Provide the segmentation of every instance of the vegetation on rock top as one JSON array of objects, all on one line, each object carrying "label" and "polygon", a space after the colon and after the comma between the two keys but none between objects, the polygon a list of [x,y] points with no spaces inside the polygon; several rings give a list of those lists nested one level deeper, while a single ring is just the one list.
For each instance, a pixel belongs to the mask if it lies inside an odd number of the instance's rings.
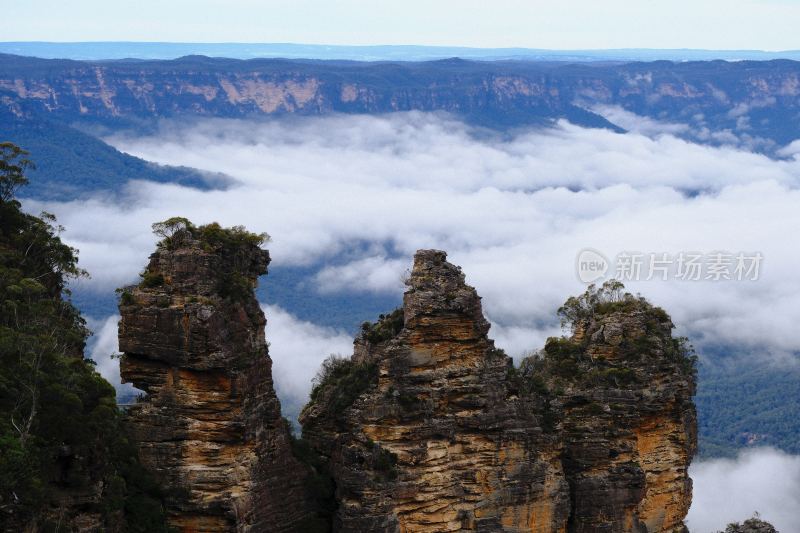
[{"label": "vegetation on rock top", "polygon": [[[583,294],[570,297],[558,310],[562,327],[572,332],[573,336],[551,337],[547,339],[544,349],[523,360],[518,375],[528,376],[527,380],[538,380],[526,388],[542,390],[545,375],[554,377],[556,382],[580,383],[586,386],[625,388],[635,385],[645,378],[626,365],[626,361],[636,362],[646,358],[655,359],[659,357],[676,363],[681,373],[695,380],[697,357],[686,337],[673,337],[667,333],[674,327],[669,316],[662,308],[654,306],[643,297],[624,291],[624,285],[616,280],[609,280],[599,287],[591,284]],[[602,321],[615,315],[619,316],[620,325],[628,317],[634,317],[636,325],[643,325],[643,331],[633,334],[625,330],[618,348],[621,361],[609,361],[603,356],[593,357],[585,352]]]},{"label": "vegetation on rock top", "polygon": [[381,314],[375,324],[367,321],[361,324],[361,336],[373,345],[396,337],[404,327],[404,312],[401,306],[387,315]]},{"label": "vegetation on rock top", "polygon": [[338,414],[350,407],[361,394],[377,382],[378,369],[375,363],[353,361],[352,359],[331,355],[322,364],[320,369],[314,379],[308,407],[313,404],[323,402],[323,407],[333,413]]},{"label": "vegetation on rock top", "polygon": [[730,523],[723,532],[717,532],[720,533],[778,533],[773,525],[760,519],[758,513],[753,517],[741,523]]},{"label": "vegetation on rock top", "polygon": [[213,222],[205,225],[197,226],[184,217],[172,217],[166,220],[152,224],[153,233],[162,239],[158,243],[159,247],[172,250],[186,246],[195,241],[207,251],[224,251],[228,252],[235,251],[238,247],[259,246],[270,241],[270,236],[266,233],[257,234],[248,231],[242,226],[234,226],[230,228],[223,228],[219,223]]},{"label": "vegetation on rock top", "polygon": [[[250,297],[253,289],[252,273],[247,270],[251,263],[253,249],[259,247],[271,239],[267,233],[258,234],[247,231],[242,225],[225,228],[215,222],[204,225],[197,226],[184,217],[172,217],[166,220],[152,224],[153,233],[160,238],[157,246],[160,250],[173,251],[185,248],[195,247],[209,253],[217,254],[221,259],[218,269],[217,291],[221,297],[237,301],[242,301]],[[140,288],[151,289],[162,287],[167,281],[161,272],[151,271],[150,267],[141,273]],[[121,304],[130,306],[134,301],[126,288],[117,290],[121,295]]]}]

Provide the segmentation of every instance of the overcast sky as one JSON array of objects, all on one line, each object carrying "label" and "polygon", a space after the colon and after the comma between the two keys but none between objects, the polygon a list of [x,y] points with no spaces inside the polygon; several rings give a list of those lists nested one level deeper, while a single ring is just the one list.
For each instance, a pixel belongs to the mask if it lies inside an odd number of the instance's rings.
[{"label": "overcast sky", "polygon": [[436,0],[407,0],[400,2],[353,0],[295,0],[291,2],[254,0],[80,0],[3,1],[4,25],[1,40],[91,41],[110,40],[192,42],[283,42],[329,44],[404,44],[567,49],[590,48],[687,48],[784,50],[800,48],[796,24],[800,17],[800,1],[792,0],[692,0],[657,1],[653,0],[566,0],[559,2],[532,0]]}]

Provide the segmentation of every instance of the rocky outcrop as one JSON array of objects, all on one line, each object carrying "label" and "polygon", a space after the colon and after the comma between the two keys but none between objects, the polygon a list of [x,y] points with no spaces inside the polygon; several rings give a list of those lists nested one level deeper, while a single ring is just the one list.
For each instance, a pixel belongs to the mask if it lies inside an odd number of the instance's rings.
[{"label": "rocky outcrop", "polygon": [[774,526],[767,522],[757,517],[753,517],[741,523],[732,523],[727,526],[724,532],[718,532],[721,533],[778,533]]},{"label": "rocky outcrop", "polygon": [[575,331],[571,338],[551,339],[542,353],[523,362],[519,369],[488,337],[489,326],[482,313],[480,299],[459,268],[447,262],[444,252],[426,249],[416,254],[402,309],[362,328],[351,359],[328,359],[318,377],[310,401],[301,415],[304,436],[323,457],[336,484],[336,527],[342,531],[437,532],[441,531],[624,532],[675,532],[683,530],[683,520],[691,500],[691,483],[686,472],[696,444],[693,366],[682,340],[671,338],[672,323],[663,311],[612,286],[589,290],[581,299],[571,299],[562,311]]},{"label": "rocky outcrop", "polygon": [[121,295],[119,337],[122,379],[145,392],[142,399],[129,411],[130,424],[138,442],[140,459],[166,489],[170,524],[185,532],[246,531],[294,531],[309,516],[304,487],[304,469],[292,455],[288,429],[280,414],[280,405],[273,388],[271,366],[264,334],[265,318],[252,292],[258,275],[266,273],[270,255],[259,247],[260,238],[239,228],[223,229],[216,224],[197,228],[185,220],[175,219],[159,227],[164,238],[151,256],[140,285],[125,290]]},{"label": "rocky outcrop", "polygon": [[[403,309],[366,328],[356,342],[352,362],[336,362],[316,388],[313,400],[301,414],[304,436],[329,460],[337,488],[339,528],[343,531],[564,531],[568,509],[567,486],[559,458],[561,449],[555,433],[543,429],[543,405],[533,399],[515,398],[506,378],[512,361],[486,337],[490,326],[482,314],[480,300],[473,288],[465,284],[462,270],[446,262],[443,251],[424,251],[417,253]],[[341,394],[359,371],[367,375],[358,391],[350,389],[348,397]]]},{"label": "rocky outcrop", "polygon": [[560,392],[554,400],[559,406],[564,445],[563,464],[570,485],[572,506],[569,531],[577,532],[678,532],[686,530],[683,523],[691,502],[692,485],[687,468],[696,450],[696,415],[692,397],[694,393],[693,360],[685,340],[671,337],[673,325],[666,313],[638,297],[622,293],[622,286],[613,282],[598,289],[592,288],[579,298],[571,298],[560,312],[574,332],[570,338],[549,339],[539,364],[549,388]]}]

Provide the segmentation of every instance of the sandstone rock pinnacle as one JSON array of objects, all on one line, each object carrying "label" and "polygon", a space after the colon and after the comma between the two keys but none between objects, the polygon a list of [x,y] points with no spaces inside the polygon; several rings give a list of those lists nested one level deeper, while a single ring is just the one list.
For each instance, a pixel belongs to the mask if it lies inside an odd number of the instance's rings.
[{"label": "sandstone rock pinnacle", "polygon": [[257,277],[266,273],[270,255],[259,247],[260,238],[239,228],[224,229],[215,224],[199,227],[178,219],[152,255],[139,285],[125,290],[121,295],[119,335],[122,379],[144,391],[144,396],[128,413],[138,443],[141,460],[166,489],[170,524],[184,532],[252,531],[256,532],[295,531],[308,514],[304,491],[304,469],[291,454],[289,431],[280,414],[280,405],[274,390],[264,331],[265,318],[253,293]]},{"label": "sandstone rock pinnacle", "polygon": [[623,292],[620,283],[590,288],[584,296],[569,299],[561,311],[574,335],[549,339],[545,349],[514,367],[511,359],[488,338],[489,324],[483,315],[479,296],[441,250],[421,250],[416,253],[402,308],[363,326],[350,359],[330,359],[325,363],[301,417],[304,436],[327,463],[336,486],[336,521],[341,531],[422,532],[460,531],[652,533],[685,531],[683,521],[692,498],[688,467],[696,445],[693,363],[684,340],[672,338],[669,316],[643,299]]}]

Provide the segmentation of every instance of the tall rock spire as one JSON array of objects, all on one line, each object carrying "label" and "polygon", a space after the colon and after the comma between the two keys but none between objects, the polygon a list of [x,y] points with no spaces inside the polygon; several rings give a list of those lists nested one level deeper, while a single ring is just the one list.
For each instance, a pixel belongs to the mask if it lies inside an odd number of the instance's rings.
[{"label": "tall rock spire", "polygon": [[604,531],[612,533],[633,531],[678,533],[686,530],[683,522],[692,500],[692,484],[687,471],[697,445],[696,411],[692,398],[695,388],[694,364],[686,339],[672,337],[673,325],[667,313],[642,298],[622,292],[621,284],[612,281],[599,288],[591,287],[581,297],[569,299],[560,312],[573,331],[573,336],[550,339],[545,347],[541,370],[551,388],[563,391],[558,397],[564,445],[564,466],[571,489],[571,514],[569,531],[577,533]]},{"label": "tall rock spire", "polygon": [[512,361],[487,336],[489,325],[482,313],[481,303],[475,289],[466,284],[460,268],[446,261],[445,252],[423,249],[416,254],[402,309],[382,318],[377,324],[365,324],[355,343],[354,358],[330,364],[301,415],[305,436],[328,461],[337,486],[338,518],[342,531],[402,531],[435,532],[461,530],[555,532],[565,529],[568,507],[567,486],[559,458],[561,449],[555,432],[544,429],[545,407],[537,398],[519,398],[507,383]]},{"label": "tall rock spire", "polygon": [[197,228],[181,218],[159,228],[164,237],[151,257],[138,285],[121,292],[119,336],[122,379],[145,392],[129,413],[142,462],[166,488],[170,524],[185,532],[253,531],[257,532],[294,531],[308,515],[304,491],[304,468],[292,457],[289,434],[273,386],[264,328],[266,321],[253,292],[258,276],[266,273],[270,254],[258,246],[262,239],[239,228],[225,229],[214,224]]}]

